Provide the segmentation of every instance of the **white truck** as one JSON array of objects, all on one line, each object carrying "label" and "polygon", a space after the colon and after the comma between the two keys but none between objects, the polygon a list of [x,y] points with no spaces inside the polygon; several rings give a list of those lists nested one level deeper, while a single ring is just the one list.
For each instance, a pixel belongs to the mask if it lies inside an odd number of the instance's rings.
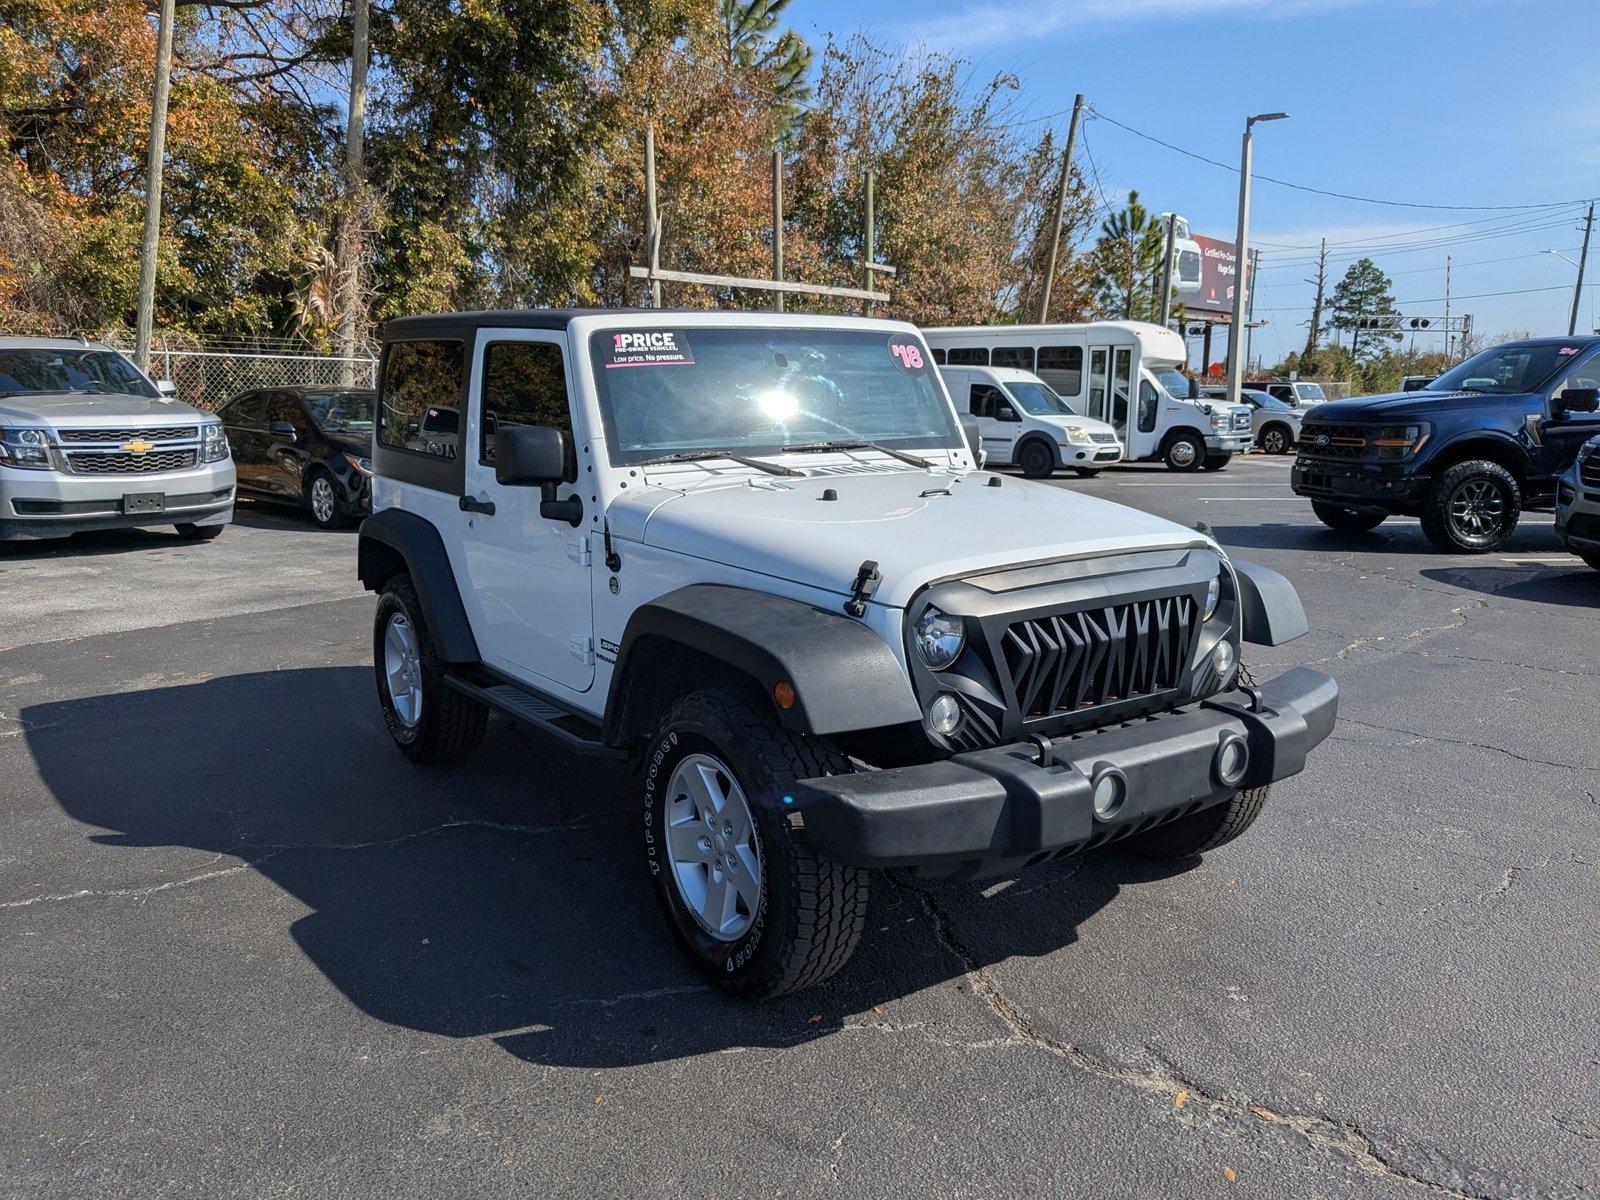
[{"label": "white truck", "polygon": [[[381,716],[399,749],[419,765],[461,761],[480,743],[491,710],[539,728],[574,754],[627,756],[637,769],[641,856],[671,932],[694,964],[732,994],[765,998],[824,980],[845,965],[862,934],[872,871],[984,877],[1111,843],[1181,861],[1236,838],[1259,814],[1273,782],[1298,772],[1335,723],[1335,682],[1303,666],[1256,685],[1240,669],[1242,643],[1280,644],[1307,631],[1299,599],[1281,575],[1231,559],[1207,533],[1073,492],[978,470],[921,335],[904,322],[819,316],[647,311],[496,311],[401,318],[383,329],[372,505],[357,543],[360,580],[378,595],[372,643]],[[427,412],[450,408],[462,419],[419,443],[414,431]]]},{"label": "white truck", "polygon": [[1115,430],[1104,422],[1082,415],[1037,376],[1027,371],[1006,368],[942,366],[937,370],[959,413],[975,422],[987,464],[1017,466],[1028,479],[1047,478],[1060,468],[1069,467],[1082,477],[1092,477],[1107,466],[1122,460],[1123,448]]},{"label": "white truck", "polygon": [[1083,324],[949,327],[923,329],[937,364],[953,366],[989,366],[1032,371],[1085,416],[1110,423],[1124,446],[1127,460],[1158,460],[1177,471],[1222,470],[1234,454],[1247,452],[1252,443],[1252,411],[1246,406],[1200,400],[1194,382],[1181,372],[1188,353],[1181,335],[1155,324],[1135,321],[1103,321]]}]

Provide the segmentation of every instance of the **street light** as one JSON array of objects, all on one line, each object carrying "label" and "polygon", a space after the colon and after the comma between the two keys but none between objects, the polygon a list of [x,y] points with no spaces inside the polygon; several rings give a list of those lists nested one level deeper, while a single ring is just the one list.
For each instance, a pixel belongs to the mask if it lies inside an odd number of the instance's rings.
[{"label": "street light", "polygon": [[1242,141],[1239,206],[1236,242],[1236,282],[1234,290],[1229,343],[1228,382],[1228,399],[1231,404],[1240,404],[1244,361],[1243,345],[1245,334],[1245,294],[1248,257],[1248,242],[1253,136],[1253,127],[1256,123],[1286,119],[1290,114],[1275,112],[1247,117]]},{"label": "street light", "polygon": [[1562,253],[1557,251],[1546,249],[1541,253],[1552,255],[1559,258],[1572,267],[1577,268],[1579,264],[1574,260]]}]

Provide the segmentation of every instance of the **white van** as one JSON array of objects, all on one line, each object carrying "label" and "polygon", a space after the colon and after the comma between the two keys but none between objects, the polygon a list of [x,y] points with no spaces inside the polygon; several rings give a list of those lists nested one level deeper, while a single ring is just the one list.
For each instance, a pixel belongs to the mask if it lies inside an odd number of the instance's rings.
[{"label": "white van", "polygon": [[1027,478],[1045,478],[1061,467],[1070,467],[1086,478],[1122,458],[1123,449],[1116,432],[1104,422],[1085,417],[1033,373],[1017,369],[943,366],[937,369],[959,413],[970,416],[978,426],[982,449],[989,464],[1018,466]]},{"label": "white van", "polygon": [[1179,370],[1186,360],[1186,345],[1177,333],[1149,322],[1105,321],[1082,324],[948,327],[923,330],[937,364],[944,366],[984,366],[1032,371],[1082,415],[1110,423],[1124,447],[1126,460],[1163,460],[1172,470],[1222,469],[1234,454],[1247,452],[1252,443],[1252,410],[1247,406],[1191,398],[1192,384]]}]

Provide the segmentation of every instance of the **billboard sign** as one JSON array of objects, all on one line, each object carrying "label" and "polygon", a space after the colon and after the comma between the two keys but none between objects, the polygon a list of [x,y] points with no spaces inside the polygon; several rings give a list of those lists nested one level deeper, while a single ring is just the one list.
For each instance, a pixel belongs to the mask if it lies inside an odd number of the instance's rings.
[{"label": "billboard sign", "polygon": [[1200,280],[1198,289],[1183,292],[1180,297],[1186,312],[1231,314],[1235,289],[1238,281],[1238,267],[1235,243],[1193,234],[1193,241],[1199,246],[1200,260]]}]

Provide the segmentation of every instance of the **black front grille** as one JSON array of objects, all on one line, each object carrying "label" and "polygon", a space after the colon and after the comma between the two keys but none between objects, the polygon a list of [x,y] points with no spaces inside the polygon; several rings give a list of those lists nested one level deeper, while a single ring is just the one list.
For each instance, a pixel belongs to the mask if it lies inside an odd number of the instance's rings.
[{"label": "black front grille", "polygon": [[1306,422],[1297,443],[1300,458],[1359,460],[1368,457],[1368,427],[1362,425]]},{"label": "black front grille", "polygon": [[93,443],[111,443],[120,444],[137,440],[155,443],[194,440],[198,435],[197,426],[191,425],[179,427],[126,428],[75,428],[59,429],[55,432],[63,444]]},{"label": "black front grille", "polygon": [[196,462],[196,451],[192,449],[147,452],[140,454],[128,452],[99,452],[81,451],[69,452],[68,459],[75,474],[147,474],[192,468]]},{"label": "black front grille", "polygon": [[1584,486],[1600,488],[1600,453],[1596,453],[1579,463],[1579,477]]},{"label": "black front grille", "polygon": [[1023,717],[1043,717],[1153,696],[1182,686],[1199,624],[1199,610],[1193,595],[1172,595],[1027,619],[1009,625],[1003,639],[1003,652]]}]

